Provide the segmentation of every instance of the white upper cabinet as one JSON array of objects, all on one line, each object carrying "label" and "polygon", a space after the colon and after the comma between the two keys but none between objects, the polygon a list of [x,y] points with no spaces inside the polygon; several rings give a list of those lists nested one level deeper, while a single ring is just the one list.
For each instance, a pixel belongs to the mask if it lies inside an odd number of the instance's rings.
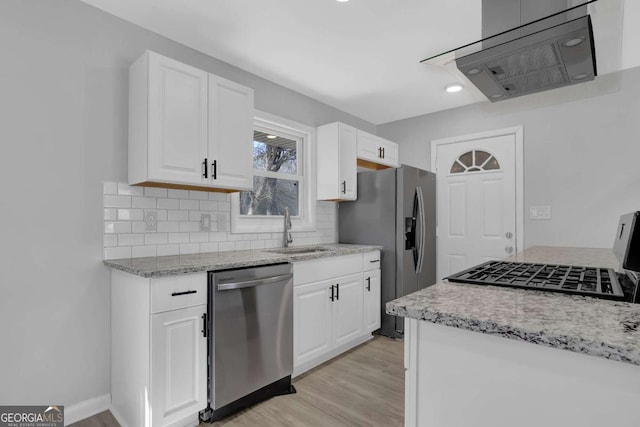
[{"label": "white upper cabinet", "polygon": [[399,167],[398,154],[398,144],[360,130],[357,130],[357,150],[358,166],[371,169],[382,169],[390,167]]},{"label": "white upper cabinet", "polygon": [[250,181],[253,114],[253,90],[147,50],[130,68],[129,129],[129,184],[179,188],[192,188],[214,191],[234,191],[251,189]]},{"label": "white upper cabinet", "polygon": [[218,187],[252,190],[252,154],[254,95],[253,90],[209,73],[209,136],[208,149],[211,185]]},{"label": "white upper cabinet", "polygon": [[356,158],[357,144],[356,140],[357,130],[350,126],[336,122],[317,127],[317,199],[322,200],[355,200],[357,196],[357,186],[356,177],[357,171]]}]

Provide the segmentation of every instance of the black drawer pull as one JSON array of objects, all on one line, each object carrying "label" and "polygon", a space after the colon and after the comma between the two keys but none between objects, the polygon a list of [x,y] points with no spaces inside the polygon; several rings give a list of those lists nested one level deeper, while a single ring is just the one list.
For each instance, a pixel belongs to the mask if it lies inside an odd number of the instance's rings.
[{"label": "black drawer pull", "polygon": [[375,260],[370,260],[370,263],[376,263],[380,261],[379,259],[373,259]]},{"label": "black drawer pull", "polygon": [[172,298],[174,296],[179,296],[184,295],[193,294],[197,293],[197,290],[187,290],[189,291],[178,292],[174,292],[171,294]]}]

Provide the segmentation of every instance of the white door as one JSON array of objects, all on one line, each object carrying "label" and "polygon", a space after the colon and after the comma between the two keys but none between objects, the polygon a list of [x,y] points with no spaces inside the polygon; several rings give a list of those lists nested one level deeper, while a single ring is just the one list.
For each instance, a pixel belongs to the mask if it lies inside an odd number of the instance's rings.
[{"label": "white door", "polygon": [[513,253],[516,247],[516,147],[514,133],[453,143],[438,145],[436,153],[437,187],[437,208],[438,240],[437,259],[439,279],[473,266],[490,260],[501,259]]},{"label": "white door", "polygon": [[364,317],[365,321],[365,331],[372,332],[380,327],[381,315],[381,294],[381,269],[377,269],[364,272],[364,307],[365,313]]},{"label": "white door", "polygon": [[363,330],[363,278],[361,273],[336,279],[336,285],[334,307],[334,348],[346,343],[361,335]]},{"label": "white door", "polygon": [[253,90],[228,80],[209,74],[209,118],[208,173],[211,186],[222,188],[253,190],[252,173],[254,94]]},{"label": "white door", "polygon": [[331,287],[334,281],[323,281],[294,287],[294,368],[319,357],[331,350],[331,336],[332,314]]},{"label": "white door", "polygon": [[[206,183],[203,173],[203,162],[207,155],[207,73],[203,71],[149,51],[148,126],[148,179],[153,180],[199,184]],[[146,98],[137,102],[147,102]]]},{"label": "white door", "polygon": [[152,419],[153,425],[165,425],[206,408],[207,404],[207,338],[203,335],[204,320],[203,316],[207,311],[206,304],[194,307],[170,311],[152,315],[152,358],[151,379]]}]

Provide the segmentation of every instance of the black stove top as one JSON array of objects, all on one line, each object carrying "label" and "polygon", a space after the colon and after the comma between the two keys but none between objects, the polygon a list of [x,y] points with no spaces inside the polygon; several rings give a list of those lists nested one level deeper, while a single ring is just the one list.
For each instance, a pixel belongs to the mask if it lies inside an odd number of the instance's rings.
[{"label": "black stove top", "polygon": [[454,282],[513,287],[566,293],[618,300],[624,300],[625,296],[613,269],[591,267],[571,266],[552,264],[540,264],[502,261],[490,261],[447,277],[449,281]]}]

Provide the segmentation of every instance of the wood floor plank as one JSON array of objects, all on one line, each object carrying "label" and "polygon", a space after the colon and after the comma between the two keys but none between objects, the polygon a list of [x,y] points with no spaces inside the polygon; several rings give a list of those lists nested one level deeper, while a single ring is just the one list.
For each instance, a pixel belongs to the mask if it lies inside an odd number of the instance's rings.
[{"label": "wood floor plank", "polygon": [[[200,427],[351,427],[400,427],[404,425],[404,387],[403,342],[376,335],[375,338],[297,378],[293,382],[297,390],[297,394],[276,397],[260,403],[222,421],[211,424],[202,423]],[[107,411],[72,425],[76,427],[115,427],[119,425],[110,413]]]},{"label": "wood floor plank", "polygon": [[272,398],[223,421],[211,424],[201,424],[201,427],[252,427],[258,425],[267,427],[286,426],[296,427],[395,426],[404,426],[404,385],[403,346],[402,342],[377,335],[374,339],[322,365],[294,380],[298,394]]}]

